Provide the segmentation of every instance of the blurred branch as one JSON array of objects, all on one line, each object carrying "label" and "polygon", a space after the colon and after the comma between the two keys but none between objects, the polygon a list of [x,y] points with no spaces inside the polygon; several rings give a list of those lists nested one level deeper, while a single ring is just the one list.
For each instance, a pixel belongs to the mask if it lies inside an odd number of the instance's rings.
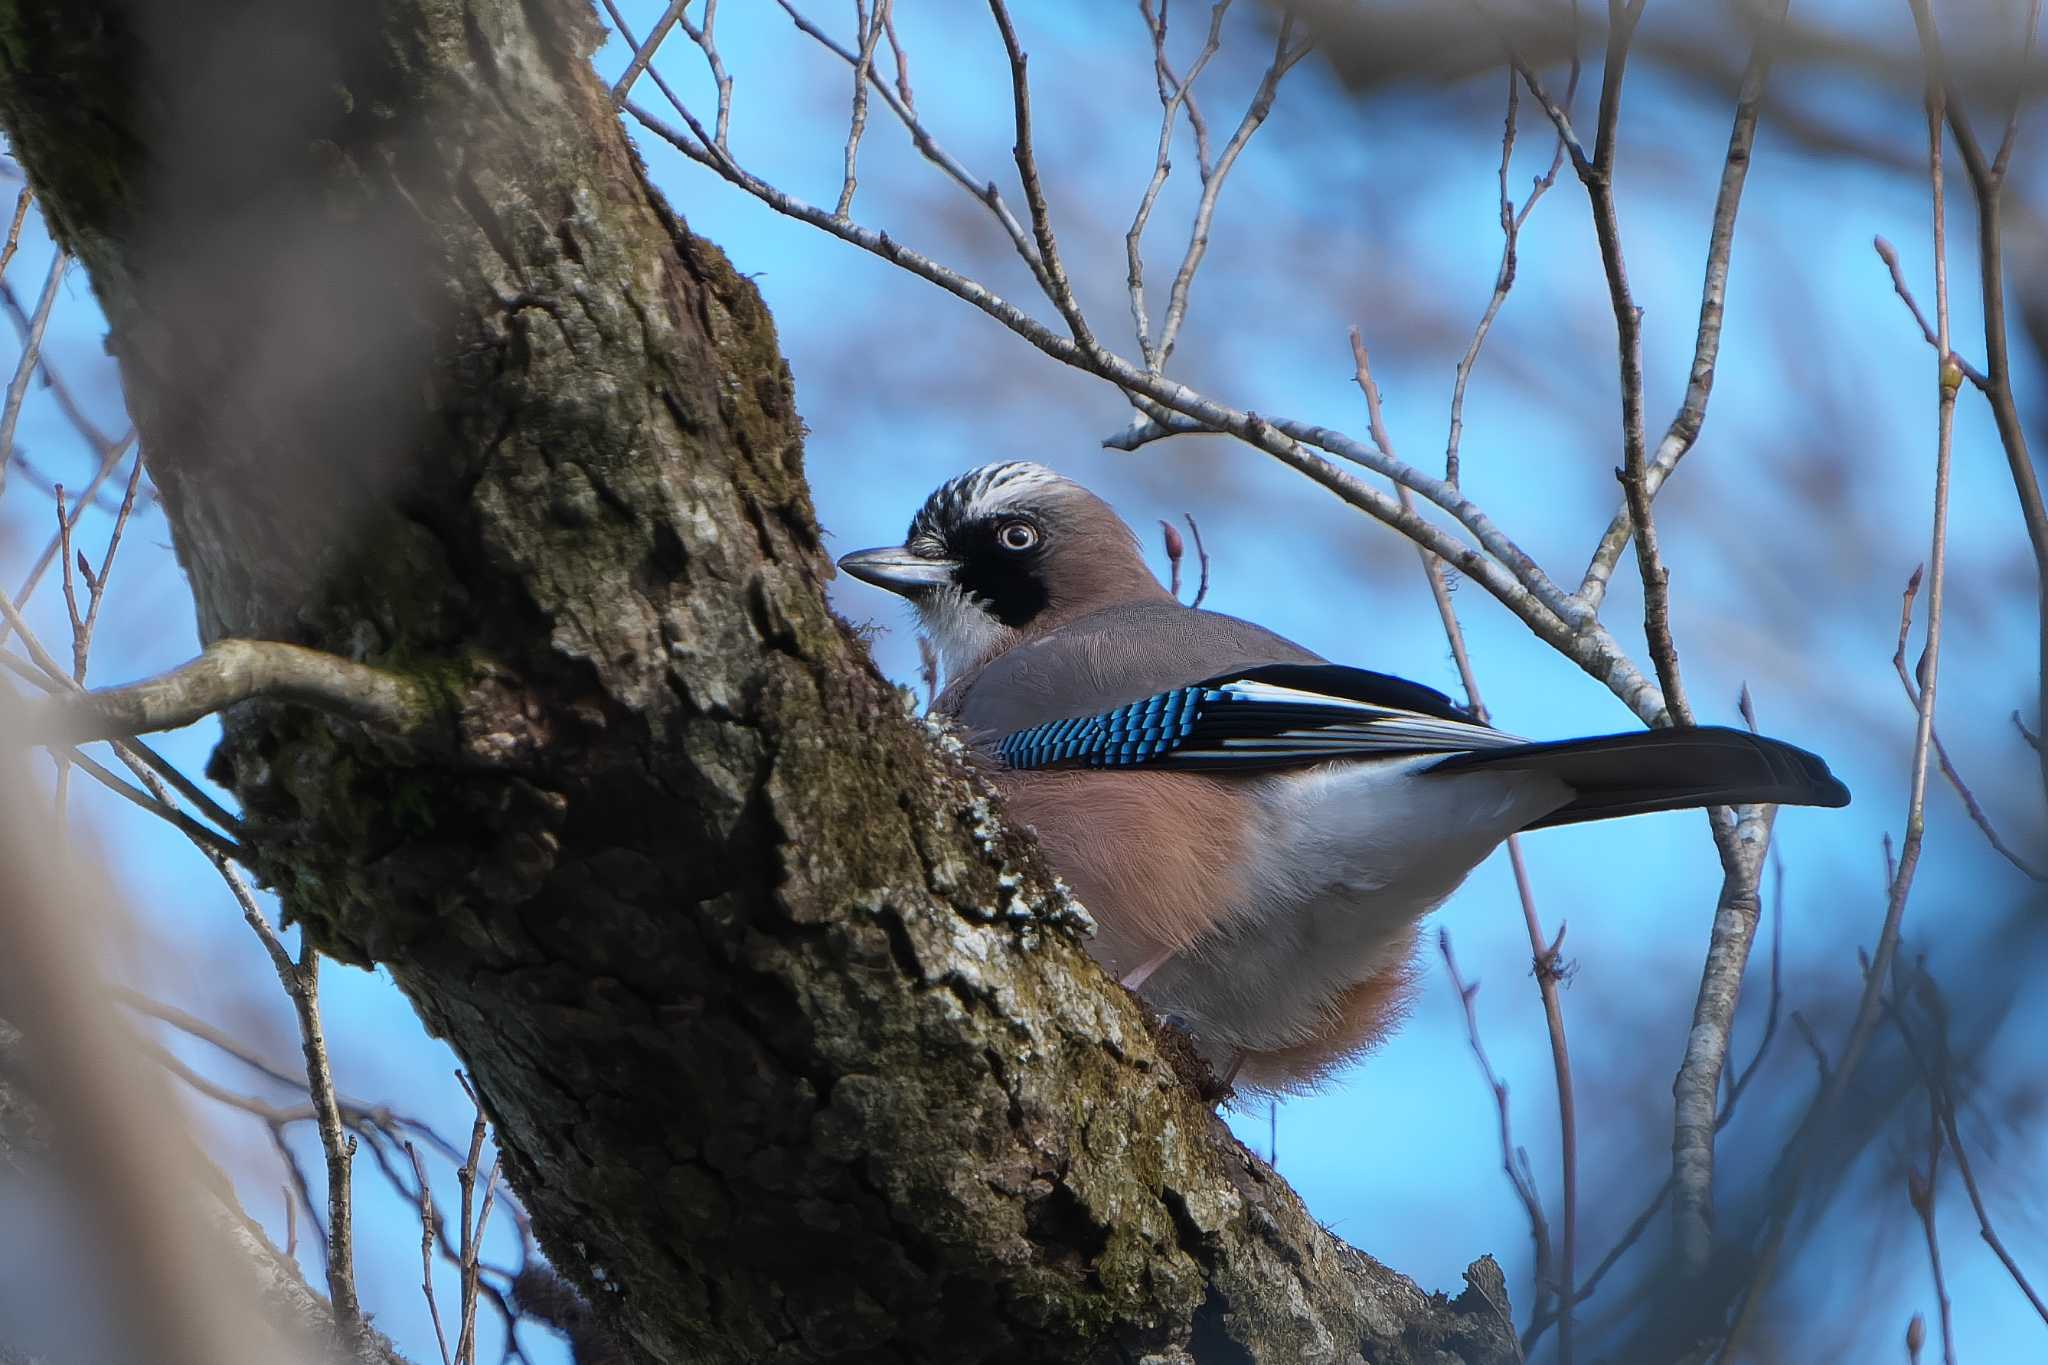
[{"label": "blurred branch", "polygon": [[1979,1225],[1980,1234],[2044,1323],[2048,1325],[2048,1305],[2037,1292],[1994,1228],[1959,1129],[1954,1093],[1952,1059],[1947,1036],[1947,1007],[1934,980],[1924,967],[1917,964],[1910,974],[1914,992],[1929,1013],[1933,1036],[1927,1054],[1895,1001],[1889,1011],[1926,1083],[1933,1112],[1946,1139]]},{"label": "blurred branch", "polygon": [[1926,1174],[1909,1163],[1907,1171],[1907,1188],[1909,1202],[1920,1221],[1927,1248],[1941,1326],[1944,1365],[1956,1365],[1953,1336],[1952,1305],[1947,1289],[1937,1232],[1935,1211],[1943,1137],[1939,1106],[1930,1081],[1929,1098],[1929,1136]]},{"label": "blurred branch", "polygon": [[[103,887],[82,881],[78,870],[91,861],[51,856],[53,831],[30,808],[31,784],[14,756],[0,784],[0,864],[9,880],[0,902],[7,951],[0,953],[0,1013],[35,1050],[33,1099],[48,1112],[52,1159],[87,1220],[101,1257],[95,1267],[99,1304],[165,1365],[227,1365],[277,1358],[248,1280],[237,1280],[220,1254],[229,1248],[201,1212],[211,1189],[203,1164],[154,1077],[96,987],[100,976],[93,930],[118,932],[111,899]],[[0,749],[19,751],[11,734]]]},{"label": "blurred branch", "polygon": [[[100,429],[85,412],[70,385],[51,364],[47,355],[38,355],[37,364],[45,384],[66,419],[94,451],[104,456],[116,440]],[[33,320],[14,293],[11,285],[0,283],[0,302],[25,346],[33,330]]]},{"label": "blurred branch", "polygon": [[4,408],[0,408],[0,489],[4,489],[7,469],[11,462],[18,419],[29,383],[38,366],[43,338],[57,294],[70,259],[69,254],[59,247],[54,253],[36,309],[31,318],[14,374],[5,391]]},{"label": "blurred branch", "polygon": [[[1991,407],[2035,560],[2038,613],[2038,682],[2041,725],[2048,728],[2048,513],[2012,387],[2005,307],[2002,201],[2011,153],[2017,141],[2019,113],[2027,90],[2023,86],[2013,91],[2011,110],[1995,157],[1987,161],[1962,102],[1943,99],[1945,115],[1972,184],[1978,225],[1979,287],[1984,320],[1986,382],[1981,385]],[[1947,90],[1946,61],[1932,11],[1922,16],[1923,0],[1914,0],[1916,20],[1932,86]],[[2042,0],[2031,0],[2020,45],[2022,68],[2034,57]],[[2044,795],[2048,795],[2048,753],[2039,755]],[[1948,349],[1945,333],[1940,346],[1945,355]]]}]

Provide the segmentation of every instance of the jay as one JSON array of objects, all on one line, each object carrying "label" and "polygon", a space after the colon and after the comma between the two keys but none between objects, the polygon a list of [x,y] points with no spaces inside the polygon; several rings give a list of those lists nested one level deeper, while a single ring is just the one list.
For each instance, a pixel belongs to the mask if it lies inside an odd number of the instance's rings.
[{"label": "jay", "polygon": [[1307,1088],[1380,1040],[1400,1021],[1413,991],[1418,926],[1498,844],[1517,831],[1649,812],[1745,803],[1846,806],[1850,796],[1819,757],[1781,742],[1715,726],[1534,743],[1483,725],[1444,694],[1410,681],[1336,664],[1249,621],[1181,605],[1148,570],[1135,535],[1104,500],[1039,464],[1007,461],[979,468],[941,485],[915,514],[903,545],[844,555],[842,570],[909,600],[947,675],[933,710],[965,731],[1015,818],[1034,828],[1048,858],[1100,925],[1090,951],[1128,987],[1187,1030],[1224,1083],[1271,1091]]}]

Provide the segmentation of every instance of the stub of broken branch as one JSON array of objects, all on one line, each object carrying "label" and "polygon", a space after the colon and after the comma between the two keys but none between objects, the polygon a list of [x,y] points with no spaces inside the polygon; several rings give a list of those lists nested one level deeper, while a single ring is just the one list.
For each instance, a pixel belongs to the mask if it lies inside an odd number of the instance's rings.
[{"label": "stub of broken branch", "polygon": [[48,697],[37,706],[25,731],[41,743],[69,743],[122,738],[187,726],[241,702],[263,699],[304,704],[405,737],[418,737],[429,729],[438,711],[430,688],[422,682],[328,653],[280,642],[233,639],[214,642],[198,657],[163,674],[131,684]]}]

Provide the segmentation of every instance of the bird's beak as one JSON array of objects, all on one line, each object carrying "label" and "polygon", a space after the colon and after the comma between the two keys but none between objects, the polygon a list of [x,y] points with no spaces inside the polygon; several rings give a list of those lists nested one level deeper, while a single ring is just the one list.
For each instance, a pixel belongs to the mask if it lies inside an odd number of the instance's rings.
[{"label": "bird's beak", "polygon": [[951,582],[956,565],[950,560],[929,558],[916,554],[905,546],[866,549],[848,554],[838,560],[838,566],[852,576],[892,592],[907,595],[922,589],[944,586]]}]

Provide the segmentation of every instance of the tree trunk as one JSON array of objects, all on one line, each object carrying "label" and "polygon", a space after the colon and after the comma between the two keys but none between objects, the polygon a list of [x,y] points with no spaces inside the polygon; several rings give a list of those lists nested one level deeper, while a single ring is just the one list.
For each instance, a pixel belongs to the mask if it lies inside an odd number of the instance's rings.
[{"label": "tree trunk", "polygon": [[1457,1302],[1433,1296],[1327,1235],[1178,1078],[1143,1011],[1085,958],[1075,910],[954,746],[933,742],[822,597],[829,570],[805,485],[792,383],[756,290],[653,192],[588,61],[600,34],[582,0],[0,1],[0,115],[56,229],[89,268],[207,638],[285,639],[426,681],[445,704],[446,736],[407,744],[307,709],[257,701],[231,710],[214,770],[242,799],[255,866],[328,953],[385,967],[471,1070],[546,1251],[652,1361],[1509,1360],[1505,1288],[1487,1259]]}]

